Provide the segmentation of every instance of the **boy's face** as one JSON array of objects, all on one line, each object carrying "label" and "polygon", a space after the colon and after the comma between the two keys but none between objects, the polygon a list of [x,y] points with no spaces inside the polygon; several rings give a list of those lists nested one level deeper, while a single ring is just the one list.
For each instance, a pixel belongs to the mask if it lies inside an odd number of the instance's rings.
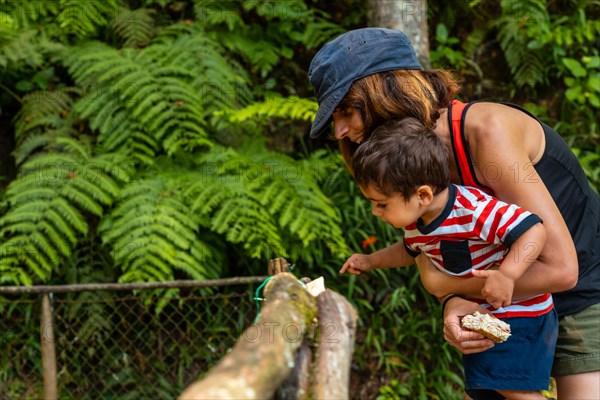
[{"label": "boy's face", "polygon": [[421,203],[417,194],[411,196],[407,202],[400,194],[395,194],[390,197],[383,195],[371,186],[365,188],[360,188],[363,194],[372,204],[372,212],[374,216],[378,217],[383,221],[392,225],[396,228],[403,228],[415,222],[421,217],[423,210]]}]

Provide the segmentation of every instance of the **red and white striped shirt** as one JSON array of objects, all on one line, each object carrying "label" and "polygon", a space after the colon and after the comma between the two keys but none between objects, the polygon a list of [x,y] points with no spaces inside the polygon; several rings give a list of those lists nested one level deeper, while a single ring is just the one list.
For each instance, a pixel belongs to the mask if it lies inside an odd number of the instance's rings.
[{"label": "red and white striped shirt", "polygon": [[[415,257],[422,252],[428,257],[437,268],[449,275],[459,277],[471,277],[472,269],[486,269],[502,262],[510,247],[522,234],[535,224],[542,222],[540,218],[516,205],[505,203],[473,187],[458,186],[450,184],[449,189],[449,200],[441,214],[427,226],[423,225],[419,222],[413,223],[405,228],[404,244],[409,254]],[[548,293],[518,302],[513,302],[510,306],[494,310],[486,301],[474,300],[492,311],[495,316],[502,318],[543,315],[553,308],[552,296]]]}]

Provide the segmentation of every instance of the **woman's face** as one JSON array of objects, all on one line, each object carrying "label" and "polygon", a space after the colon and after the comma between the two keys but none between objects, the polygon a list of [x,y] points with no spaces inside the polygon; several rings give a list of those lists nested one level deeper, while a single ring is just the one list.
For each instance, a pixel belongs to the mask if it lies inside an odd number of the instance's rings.
[{"label": "woman's face", "polygon": [[357,108],[353,107],[348,107],[346,108],[336,108],[332,115],[334,127],[334,134],[336,139],[339,140],[346,138],[355,143],[360,144],[364,136],[364,123],[361,115]]}]

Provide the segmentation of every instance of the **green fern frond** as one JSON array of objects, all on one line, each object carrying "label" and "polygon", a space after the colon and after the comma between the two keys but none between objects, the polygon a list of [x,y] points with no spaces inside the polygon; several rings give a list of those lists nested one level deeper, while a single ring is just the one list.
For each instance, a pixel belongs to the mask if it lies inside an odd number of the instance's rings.
[{"label": "green fern frond", "polygon": [[252,91],[248,86],[249,80],[248,73],[235,61],[225,56],[224,48],[216,42],[212,40],[202,31],[190,30],[187,34],[179,37],[175,40],[158,39],[155,44],[145,49],[144,56],[156,59],[160,66],[155,72],[163,78],[176,77],[191,82],[190,88],[199,98],[206,115],[223,108],[237,108],[247,103]]},{"label": "green fern frond", "polygon": [[[205,128],[205,113],[203,109],[205,99],[190,85],[191,75],[182,80],[180,69],[168,68],[170,60],[164,57],[179,43],[173,43],[169,46],[160,43],[151,45],[142,50],[126,49],[121,52],[104,45],[94,44],[75,49],[67,63],[78,84],[83,85],[87,82],[95,82],[96,86],[102,88],[97,96],[89,94],[77,103],[75,108],[85,118],[91,118],[91,125],[100,130],[100,139],[109,148],[120,148],[126,145],[130,154],[141,159],[153,157],[155,150],[152,146],[143,146],[139,148],[133,145],[133,138],[113,134],[115,128],[123,123],[129,124],[129,129],[122,129],[121,133],[136,133],[143,136],[147,135],[155,139],[168,154],[173,154],[181,147],[190,148],[210,145]],[[178,49],[191,54],[190,50],[183,48]],[[144,143],[152,143],[152,139],[146,139]],[[176,73],[169,77],[168,73]]]},{"label": "green fern frond", "polygon": [[131,118],[130,114],[119,99],[108,90],[104,90],[100,93],[92,92],[82,98],[75,104],[74,109],[83,118],[88,118],[90,122],[90,128],[99,131],[97,139],[101,149],[106,152],[117,152],[139,160],[144,164],[151,164],[158,149],[158,143],[150,134],[145,132],[140,124]]},{"label": "green fern frond", "polygon": [[[340,227],[340,218],[337,210],[332,203],[320,190],[314,177],[320,173],[319,169],[324,169],[328,160],[315,156],[308,160],[291,162],[280,168],[274,167],[272,173],[261,182],[262,193],[261,204],[270,205],[270,212],[279,216],[279,222],[282,227],[286,227],[296,237],[301,240],[304,246],[308,246],[314,241],[323,240],[334,254],[346,253],[347,249]],[[278,192],[280,196],[287,198],[287,201],[272,201],[274,192]]]},{"label": "green fern frond", "polygon": [[121,7],[112,22],[112,27],[115,31],[118,37],[122,39],[124,47],[144,47],[150,42],[155,33],[155,29],[153,17],[154,10],[144,8],[133,10]]},{"label": "green fern frond", "polygon": [[32,280],[30,275],[25,269],[15,266],[19,264],[19,259],[13,257],[9,257],[8,256],[0,258],[0,283],[7,285],[23,285],[28,286],[32,285]]},{"label": "green fern frond", "polygon": [[73,101],[73,96],[77,94],[77,89],[71,88],[65,88],[54,91],[40,91],[34,92],[24,97],[22,107],[14,118],[15,134],[17,144],[14,154],[17,165],[21,165],[28,159],[40,152],[47,150],[54,145],[59,137],[75,136],[75,117],[70,113]]},{"label": "green fern frond", "polygon": [[245,153],[217,147],[200,158],[200,173],[184,195],[192,209],[201,215],[210,216],[211,229],[226,236],[227,240],[236,243],[242,243],[249,254],[254,257],[270,255],[270,251],[283,255],[287,254],[292,243],[300,243],[300,248],[291,249],[296,254],[304,247],[310,246],[317,242],[323,242],[336,254],[347,254],[347,247],[339,227],[340,219],[336,209],[331,202],[320,190],[316,180],[332,162],[325,157],[324,153],[318,153],[308,161],[296,161],[283,155],[252,149]]},{"label": "green fern frond", "polygon": [[[156,150],[154,145],[137,148],[127,133],[133,132],[146,137],[143,143],[151,143],[153,137],[171,154],[181,147],[196,147],[210,145],[205,131],[206,119],[215,103],[214,99],[221,99],[224,92],[206,93],[195,87],[203,77],[214,76],[215,82],[239,82],[240,78],[237,73],[219,52],[213,49],[216,45],[205,39],[184,37],[172,42],[157,41],[142,51],[117,52],[105,46],[93,45],[78,50],[69,64],[71,71],[81,86],[93,81],[95,91],[82,99],[75,108],[85,118],[92,118],[90,126],[100,131],[99,140],[109,149],[128,147],[131,155],[147,160],[154,156]],[[174,60],[170,56],[175,51],[178,60],[183,55],[186,63],[194,67],[184,73],[181,66],[172,64]],[[222,67],[219,73],[211,72],[204,64],[214,63],[215,58]],[[201,49],[210,56],[205,59],[201,59],[189,49]],[[227,102],[228,107],[237,103]],[[123,124],[129,124],[126,130]],[[233,100],[238,100],[234,94]]]},{"label": "green fern frond", "polygon": [[303,0],[292,0],[284,2],[276,2],[248,0],[243,0],[242,5],[243,9],[247,11],[253,10],[260,16],[270,20],[297,20],[301,19],[308,14],[308,8]]},{"label": "green fern frond", "polygon": [[5,31],[5,37],[0,46],[0,66],[6,69],[18,68],[22,65],[26,65],[35,68],[41,66],[44,60],[43,54],[40,50],[38,42],[36,38],[37,32],[33,30],[29,30],[11,34]]},{"label": "green fern frond", "polygon": [[229,31],[233,31],[244,26],[244,22],[240,13],[241,10],[237,2],[222,3],[222,1],[214,0],[196,0],[194,5],[195,5],[194,9],[197,20],[208,27],[213,27],[225,25]]},{"label": "green fern frond", "polygon": [[0,12],[0,42],[4,42],[14,38],[17,34],[18,31],[16,22],[11,15],[4,12]]},{"label": "green fern frond", "polygon": [[302,42],[305,43],[306,47],[310,49],[317,47],[323,43],[327,42],[344,33],[345,29],[341,26],[326,19],[326,15],[321,14],[317,11],[311,10],[311,12],[314,16],[309,19],[313,22],[308,23],[303,33]]},{"label": "green fern frond", "polygon": [[[85,214],[90,213],[101,217],[104,213],[104,208],[112,204],[120,189],[119,182],[129,181],[129,175],[124,173],[124,161],[122,157],[106,155],[91,158],[89,149],[76,140],[68,137],[59,137],[52,142],[53,152],[36,154],[21,165],[21,175],[8,186],[5,197],[10,206],[7,213],[0,217],[0,238],[3,242],[15,245],[8,248],[2,258],[3,268],[14,269],[30,272],[41,281],[45,281],[60,268],[61,261],[70,256],[77,243],[88,233],[89,223]],[[31,280],[19,282],[23,284]]]},{"label": "green fern frond", "polygon": [[41,280],[47,277],[52,269],[51,265],[43,253],[38,253],[38,249],[31,245],[27,250],[27,254],[24,258],[24,262],[27,267]]},{"label": "green fern frond", "polygon": [[283,255],[287,254],[273,219],[243,183],[233,176],[204,176],[197,177],[197,183],[191,185],[184,194],[191,205],[192,212],[210,216],[210,226],[213,231],[220,234],[224,234],[228,242],[236,244],[242,244],[250,256],[256,258],[268,256],[269,248],[274,248],[277,253]]},{"label": "green fern frond", "polygon": [[502,8],[502,17],[495,23],[499,28],[498,38],[508,64],[518,87],[528,86],[532,87],[539,83],[546,82],[547,67],[541,60],[545,59],[546,55],[542,49],[531,48],[530,43],[534,39],[542,43],[546,37],[550,37],[551,24],[545,0],[528,0],[517,2],[510,0],[503,0],[501,4]]},{"label": "green fern frond", "polygon": [[103,209],[98,203],[95,199],[88,194],[71,186],[67,186],[63,191],[64,196],[75,204],[79,207],[86,210],[92,214],[100,217],[103,213]]},{"label": "green fern frond", "polygon": [[38,134],[33,134],[24,139],[20,144],[17,152],[15,153],[16,157],[16,161],[17,165],[21,164],[24,160],[26,158],[37,151],[42,150],[48,146],[52,139],[50,135]]},{"label": "green fern frond", "polygon": [[468,58],[472,59],[476,57],[475,51],[480,47],[484,41],[487,34],[487,30],[482,28],[478,28],[480,29],[475,29],[471,32],[468,35],[462,43],[461,46],[465,54]]},{"label": "green fern frond", "polygon": [[19,27],[27,27],[31,26],[45,17],[58,15],[59,11],[59,6],[58,2],[52,1],[45,2],[7,1],[3,2],[7,9],[14,18]]},{"label": "green fern frond", "polygon": [[279,45],[271,41],[251,37],[243,32],[224,32],[219,35],[219,39],[226,47],[239,54],[246,59],[255,67],[262,77],[265,77],[280,60],[284,55],[285,48],[282,49]]},{"label": "green fern frond", "polygon": [[120,3],[116,0],[90,0],[82,1],[60,0],[60,11],[57,17],[58,24],[66,33],[73,34],[80,38],[88,36],[96,33],[98,28],[102,26],[106,26],[111,18],[117,10]]},{"label": "green fern frond", "polygon": [[[70,243],[74,245],[77,241],[77,236],[78,232],[74,228],[74,227],[67,222],[62,215],[60,215],[55,209],[51,209],[47,211],[50,216],[52,223],[48,223],[44,222],[40,225],[41,230],[47,232],[51,232],[53,238],[61,238],[61,240],[64,238],[68,239]],[[65,246],[60,248],[65,250],[62,252],[64,256],[68,255],[67,247]]]},{"label": "green fern frond", "polygon": [[526,85],[532,87],[539,83],[547,84],[547,67],[542,58],[536,53],[531,52],[523,54],[520,60],[519,65],[514,71],[514,79],[518,86],[524,86]]},{"label": "green fern frond", "polygon": [[286,119],[306,121],[312,121],[314,118],[318,109],[318,105],[314,100],[292,96],[285,98],[273,94],[268,100],[261,102],[255,102],[242,109],[230,112],[228,115],[231,122],[242,122],[248,120],[267,120],[274,117]]},{"label": "green fern frond", "polygon": [[119,281],[173,280],[174,270],[179,269],[185,272],[193,279],[208,279],[218,276],[218,270],[209,246],[202,242],[198,237],[198,222],[193,213],[182,201],[177,183],[167,178],[146,178],[129,185],[121,193],[120,200],[109,216],[102,221],[100,229],[104,242],[111,246],[115,255],[115,261],[123,273]]}]

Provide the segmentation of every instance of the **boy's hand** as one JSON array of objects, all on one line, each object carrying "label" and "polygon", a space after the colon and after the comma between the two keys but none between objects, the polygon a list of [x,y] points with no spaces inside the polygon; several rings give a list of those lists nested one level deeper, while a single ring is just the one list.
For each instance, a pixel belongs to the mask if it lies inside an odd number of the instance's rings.
[{"label": "boy's hand", "polygon": [[486,299],[487,303],[497,309],[501,307],[505,307],[511,305],[515,281],[510,277],[504,274],[499,270],[473,270],[472,272],[473,276],[486,279],[486,282],[481,292],[482,296]]},{"label": "boy's hand", "polygon": [[341,274],[347,271],[351,274],[359,275],[363,272],[371,271],[374,267],[372,260],[370,255],[362,254],[353,254],[343,265],[339,273]]}]

